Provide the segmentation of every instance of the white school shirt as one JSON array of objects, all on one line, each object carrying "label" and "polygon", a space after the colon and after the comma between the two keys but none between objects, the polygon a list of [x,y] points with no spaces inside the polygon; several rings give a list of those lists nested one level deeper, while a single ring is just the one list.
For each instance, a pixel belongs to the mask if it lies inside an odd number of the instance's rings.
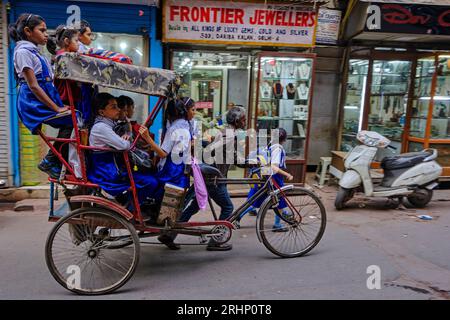
[{"label": "white school shirt", "polygon": [[275,165],[282,169],[285,168],[286,168],[285,157],[282,157],[282,154],[285,153],[283,146],[280,144],[275,144],[270,147],[271,160],[271,164],[274,165]]},{"label": "white school shirt", "polygon": [[125,150],[129,149],[131,145],[130,141],[125,140],[115,133],[113,129],[114,125],[115,124],[113,120],[103,117],[97,117],[97,121],[92,128],[90,134],[89,138],[89,142],[90,146],[98,147],[107,148],[111,147],[117,150]]},{"label": "white school shirt", "polygon": [[[33,43],[29,41],[18,41],[14,50],[14,67],[17,74],[19,78],[24,78],[23,71],[26,68],[30,68],[36,75],[42,73],[42,66],[41,62],[37,56],[33,53],[28,50],[31,50],[39,52],[39,48]],[[50,77],[53,79],[54,77],[52,68],[50,63],[48,59],[44,56],[40,55],[46,63],[48,68]]]},{"label": "white school shirt", "polygon": [[[158,164],[158,169],[162,170],[166,162],[167,157],[172,156],[172,151],[175,150],[179,153],[183,152],[183,160],[185,164],[189,160],[190,152],[190,143],[191,141],[190,126],[188,121],[184,119],[178,119],[169,125],[167,130],[163,141],[160,147],[168,154],[166,158],[161,159]],[[175,158],[171,158],[173,162],[178,164]]]}]

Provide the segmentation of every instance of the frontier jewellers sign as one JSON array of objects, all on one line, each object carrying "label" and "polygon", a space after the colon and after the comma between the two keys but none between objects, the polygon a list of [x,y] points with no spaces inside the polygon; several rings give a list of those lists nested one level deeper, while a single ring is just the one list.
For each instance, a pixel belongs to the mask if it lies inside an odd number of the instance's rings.
[{"label": "frontier jewellers sign", "polygon": [[275,46],[310,47],[314,46],[317,21],[317,12],[312,8],[299,5],[287,4],[271,4],[229,1],[201,1],[168,0],[164,2],[163,15],[163,42],[237,44]]}]

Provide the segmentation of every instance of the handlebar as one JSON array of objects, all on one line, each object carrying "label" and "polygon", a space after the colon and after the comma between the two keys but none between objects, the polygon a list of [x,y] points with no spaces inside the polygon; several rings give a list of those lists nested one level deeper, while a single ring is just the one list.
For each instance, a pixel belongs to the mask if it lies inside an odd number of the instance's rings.
[{"label": "handlebar", "polygon": [[423,160],[425,161],[429,161],[437,158],[438,154],[437,150],[432,148],[426,148],[428,149],[424,149],[423,152],[427,152],[431,154]]},{"label": "handlebar", "polygon": [[397,147],[396,147],[389,145],[386,147],[394,150],[397,150]]}]

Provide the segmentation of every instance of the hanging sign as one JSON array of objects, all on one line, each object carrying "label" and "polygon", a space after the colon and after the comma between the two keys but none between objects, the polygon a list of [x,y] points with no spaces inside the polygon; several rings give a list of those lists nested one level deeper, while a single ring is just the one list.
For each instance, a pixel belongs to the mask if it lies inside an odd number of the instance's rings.
[{"label": "hanging sign", "polygon": [[336,44],[338,39],[339,34],[339,30],[341,18],[341,11],[323,8],[319,8],[318,21],[316,39],[316,43],[327,44]]},{"label": "hanging sign", "polygon": [[164,2],[163,15],[163,41],[168,42],[238,44],[268,46],[312,47],[315,43],[315,33],[317,22],[316,10],[311,7],[292,4],[271,4],[230,1],[168,0]]}]

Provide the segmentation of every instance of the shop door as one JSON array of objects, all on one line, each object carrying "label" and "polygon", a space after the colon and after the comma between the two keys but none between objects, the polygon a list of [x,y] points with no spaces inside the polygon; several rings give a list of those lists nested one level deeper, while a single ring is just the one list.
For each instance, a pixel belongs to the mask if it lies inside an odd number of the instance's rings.
[{"label": "shop door", "polygon": [[[412,61],[392,60],[374,60],[372,70],[371,86],[367,125],[367,130],[377,132],[391,140],[391,146],[396,147],[395,154],[401,153],[402,148],[402,141],[407,109],[411,70]],[[384,157],[393,154],[392,149],[379,150],[375,160],[380,160]]]}]

